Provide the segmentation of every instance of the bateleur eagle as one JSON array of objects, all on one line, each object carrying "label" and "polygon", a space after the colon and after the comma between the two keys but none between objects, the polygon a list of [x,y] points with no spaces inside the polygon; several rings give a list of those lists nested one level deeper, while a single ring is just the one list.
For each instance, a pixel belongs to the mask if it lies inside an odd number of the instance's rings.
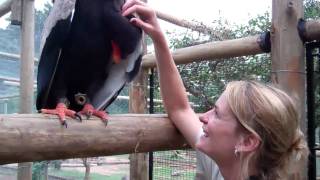
[{"label": "bateleur eagle", "polygon": [[142,57],[142,30],[130,24],[129,20],[133,16],[125,17],[121,15],[121,10],[124,0],[55,0],[53,7],[46,21],[42,37],[41,53],[37,77],[37,98],[36,103],[37,109],[43,113],[55,114],[58,115],[62,125],[67,126],[65,117],[68,116],[82,120],[80,115],[85,115],[89,117],[92,115],[100,117],[107,124],[107,115],[104,110],[114,101],[119,93],[126,84],[132,80],[139,70]]}]

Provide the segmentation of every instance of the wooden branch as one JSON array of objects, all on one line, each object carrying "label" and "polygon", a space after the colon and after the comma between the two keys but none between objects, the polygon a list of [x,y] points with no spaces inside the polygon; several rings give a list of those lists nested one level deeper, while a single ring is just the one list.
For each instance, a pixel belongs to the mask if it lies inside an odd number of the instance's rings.
[{"label": "wooden branch", "polygon": [[179,149],[187,147],[185,140],[173,125],[166,115],[145,115],[147,114],[114,115],[110,116],[109,123],[106,128],[99,119],[85,120],[81,123],[71,119],[67,119],[68,124],[68,128],[61,126],[58,120],[55,116],[38,114],[19,114],[15,115],[0,115],[0,164],[34,161],[88,157],[112,155],[163,150]]},{"label": "wooden branch", "polygon": [[173,24],[199,32],[204,34],[208,34],[212,35],[219,40],[221,40],[223,39],[221,33],[211,28],[200,22],[198,23],[191,22],[184,19],[180,19],[171,15],[158,11],[156,11],[156,14],[158,18]]},{"label": "wooden branch", "polygon": [[319,20],[314,20],[306,21],[305,26],[305,33],[303,35],[304,37],[303,38],[307,41],[320,40],[320,20],[318,19]]},{"label": "wooden branch", "polygon": [[0,17],[1,17],[9,12],[10,12],[11,8],[11,5],[13,0],[8,0],[6,1],[0,5]]},{"label": "wooden branch", "polygon": [[[173,59],[175,60],[176,64],[185,64],[193,62],[198,62],[206,60],[215,60],[225,58],[237,57],[238,56],[253,55],[263,53],[263,52],[259,45],[260,35],[255,35],[257,36],[252,36],[238,39],[222,41],[212,42],[194,46],[178,49],[172,52]],[[142,66],[146,68],[156,67],[155,55],[153,54],[148,54],[143,57],[143,61]]]}]

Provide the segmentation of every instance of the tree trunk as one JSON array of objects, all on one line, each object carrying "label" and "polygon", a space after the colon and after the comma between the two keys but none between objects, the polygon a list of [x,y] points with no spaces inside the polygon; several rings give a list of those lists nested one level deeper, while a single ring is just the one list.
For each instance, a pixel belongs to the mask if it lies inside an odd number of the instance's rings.
[{"label": "tree trunk", "polygon": [[85,175],[84,180],[90,180],[90,164],[88,160],[90,158],[82,158],[83,164],[85,167]]}]

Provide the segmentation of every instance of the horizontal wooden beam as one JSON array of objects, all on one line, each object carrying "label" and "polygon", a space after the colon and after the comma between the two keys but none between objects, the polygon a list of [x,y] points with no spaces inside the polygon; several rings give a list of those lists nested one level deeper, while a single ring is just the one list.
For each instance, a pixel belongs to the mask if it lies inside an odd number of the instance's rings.
[{"label": "horizontal wooden beam", "polygon": [[[229,58],[248,55],[252,55],[259,54],[264,52],[261,47],[261,35],[254,35],[256,36],[251,36],[243,38],[231,40],[210,42],[208,43],[192,46],[175,50],[171,53],[176,64],[184,64],[194,62],[198,62],[206,60],[216,60],[224,58]],[[142,67],[147,68],[151,68],[156,66],[155,55],[153,54],[148,54],[143,57]]]},{"label": "horizontal wooden beam", "polygon": [[[9,60],[16,61],[21,59],[21,56],[17,54],[6,53],[4,52],[0,52],[0,58],[5,58]],[[39,62],[39,59],[35,58],[34,59],[35,64],[36,66]]]},{"label": "horizontal wooden beam", "polygon": [[299,22],[299,26],[298,27],[300,35],[304,41],[307,41],[320,40],[320,19],[316,19],[318,20],[311,20],[305,21],[303,20]]},{"label": "horizontal wooden beam", "polygon": [[186,148],[188,146],[184,138],[173,125],[166,115],[128,114],[130,115],[111,115],[107,127],[98,119],[94,118],[80,122],[70,119],[67,120],[68,124],[68,128],[61,126],[58,120],[55,116],[38,114],[18,114],[16,115],[0,115],[0,164],[4,164],[20,162],[26,162],[46,160],[74,158],[102,156],[143,152],[178,149]]},{"label": "horizontal wooden beam", "polygon": [[10,12],[11,9],[11,5],[13,0],[7,0],[1,4],[0,5],[0,17],[1,17],[9,12]]},{"label": "horizontal wooden beam", "polygon": [[181,27],[182,27],[205,34],[209,34],[213,36],[217,39],[222,40],[223,38],[223,37],[222,33],[217,31],[201,22],[194,22],[183,19],[178,18],[160,11],[156,11],[156,14],[158,18],[165,21]]}]

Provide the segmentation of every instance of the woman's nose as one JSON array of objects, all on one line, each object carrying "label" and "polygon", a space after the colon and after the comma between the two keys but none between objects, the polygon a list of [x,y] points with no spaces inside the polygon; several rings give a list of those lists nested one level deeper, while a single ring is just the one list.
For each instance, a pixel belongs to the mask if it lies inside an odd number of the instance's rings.
[{"label": "woman's nose", "polygon": [[208,122],[208,117],[207,113],[202,114],[199,118],[200,122],[204,123],[205,124],[209,123]]}]

